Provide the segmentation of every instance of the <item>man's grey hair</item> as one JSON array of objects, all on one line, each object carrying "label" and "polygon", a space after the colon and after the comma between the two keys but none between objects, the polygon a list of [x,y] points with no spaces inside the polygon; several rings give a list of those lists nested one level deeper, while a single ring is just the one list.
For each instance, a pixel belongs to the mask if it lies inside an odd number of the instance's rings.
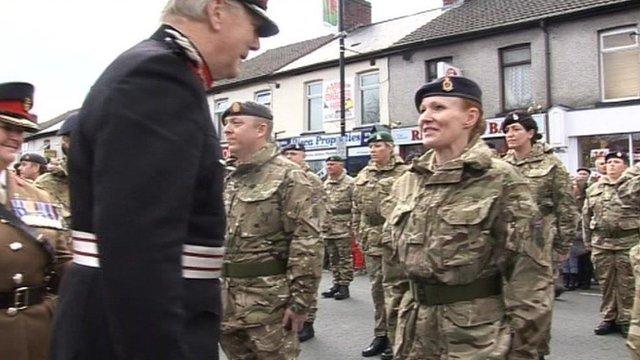
[{"label": "man's grey hair", "polygon": [[[178,16],[187,18],[193,20],[199,21],[207,19],[206,9],[207,5],[213,0],[168,0],[168,1],[163,10],[161,18],[164,20],[171,16]],[[235,3],[235,0],[225,0],[225,3]]]}]

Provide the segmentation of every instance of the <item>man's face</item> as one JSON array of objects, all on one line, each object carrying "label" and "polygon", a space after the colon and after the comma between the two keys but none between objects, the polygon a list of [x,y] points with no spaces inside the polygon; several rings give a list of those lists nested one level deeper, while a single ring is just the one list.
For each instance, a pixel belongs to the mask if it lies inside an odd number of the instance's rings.
[{"label": "man's face", "polygon": [[63,135],[62,138],[61,148],[64,154],[67,155],[70,144],[70,137],[67,135]]},{"label": "man's face", "polygon": [[256,149],[256,145],[260,140],[264,138],[266,130],[266,124],[251,116],[238,115],[240,116],[229,116],[225,118],[224,132],[229,148],[231,154],[242,157],[244,154],[253,153]]},{"label": "man's face", "polygon": [[627,168],[627,164],[621,159],[617,158],[611,158],[606,161],[606,173],[609,178],[613,180],[617,180]]},{"label": "man's face", "polygon": [[605,174],[607,173],[607,169],[605,159],[604,157],[599,157],[595,160],[595,164],[597,171],[601,174]]},{"label": "man's face", "polygon": [[250,51],[254,51],[258,50],[260,46],[258,29],[262,23],[261,19],[255,15],[239,2],[234,0],[221,1],[217,14],[213,9],[208,11],[210,19],[215,18],[211,23],[220,35],[220,48],[224,51],[218,51],[204,52],[203,55],[210,68],[213,79],[216,80],[237,77],[240,72],[240,63],[247,58]]},{"label": "man's face", "polygon": [[294,150],[288,150],[283,153],[283,155],[291,161],[301,166],[304,162],[305,158],[305,153],[304,151]]},{"label": "man's face", "polygon": [[336,177],[342,174],[344,167],[344,166],[343,162],[339,161],[328,161],[326,162],[327,174],[331,177]]},{"label": "man's face", "polygon": [[40,168],[38,164],[33,162],[27,161],[21,161],[20,164],[19,168],[20,172],[20,176],[26,179],[33,180],[34,180],[40,175],[39,170]]},{"label": "man's face", "polygon": [[588,171],[584,170],[580,170],[578,171],[577,172],[577,178],[580,179],[588,179],[590,175],[590,173]]},{"label": "man's face", "polygon": [[0,164],[3,170],[12,162],[15,160],[16,156],[20,150],[23,142],[23,135],[24,131],[20,128],[4,123],[0,123]]}]

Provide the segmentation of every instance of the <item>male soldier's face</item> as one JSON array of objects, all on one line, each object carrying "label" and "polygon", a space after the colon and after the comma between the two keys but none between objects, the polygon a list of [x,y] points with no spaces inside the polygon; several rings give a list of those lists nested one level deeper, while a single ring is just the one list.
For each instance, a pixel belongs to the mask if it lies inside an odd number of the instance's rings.
[{"label": "male soldier's face", "polygon": [[532,130],[527,131],[520,123],[514,123],[505,127],[505,138],[507,145],[509,149],[516,149],[531,143],[531,140],[536,133]]},{"label": "male soldier's face", "polygon": [[577,171],[577,178],[580,179],[588,179],[590,175],[590,173],[585,170],[581,170]]},{"label": "male soldier's face", "polygon": [[472,110],[476,108],[464,109],[464,103],[462,99],[451,97],[434,96],[424,98],[421,103],[420,108],[420,115],[418,121],[422,134],[424,147],[436,149],[446,148],[455,143],[467,144],[470,131],[478,120],[477,115],[473,115]]},{"label": "male soldier's face", "polygon": [[369,144],[371,158],[374,162],[379,164],[383,163],[387,163],[391,159],[393,148],[391,144],[382,141],[378,141]]},{"label": "male soldier's face", "polygon": [[627,168],[627,164],[621,159],[617,158],[611,158],[606,161],[606,173],[608,177],[612,180],[617,180]]},{"label": "male soldier's face", "polygon": [[207,7],[211,27],[220,34],[219,47],[210,51],[208,47],[201,51],[211,71],[212,77],[216,80],[235,77],[239,75],[241,62],[247,58],[250,52],[258,50],[260,46],[258,29],[262,22],[260,18],[253,14],[243,5],[237,1],[228,0],[224,1],[215,1]]},{"label": "male soldier's face", "polygon": [[21,161],[20,164],[19,168],[21,177],[26,178],[24,179],[35,180],[39,175],[39,165],[33,162],[27,161]]},{"label": "male soldier's face", "polygon": [[16,156],[20,150],[23,142],[23,135],[24,131],[20,128],[4,123],[0,123],[0,165],[2,170],[6,169],[7,166],[15,160]]},{"label": "male soldier's face", "polygon": [[283,155],[291,161],[301,166],[304,162],[305,158],[305,153],[304,151],[294,150],[288,150],[283,153]]},{"label": "male soldier's face", "polygon": [[266,124],[257,120],[252,116],[241,116],[229,116],[225,118],[224,134],[228,143],[230,153],[240,158],[243,158],[245,154],[253,154],[265,140]]},{"label": "male soldier's face", "polygon": [[600,157],[595,160],[595,164],[598,172],[601,174],[607,174],[607,169],[606,162],[604,157]]},{"label": "male soldier's face", "polygon": [[326,162],[327,174],[331,177],[336,177],[341,175],[344,167],[343,162],[337,161],[328,161]]}]

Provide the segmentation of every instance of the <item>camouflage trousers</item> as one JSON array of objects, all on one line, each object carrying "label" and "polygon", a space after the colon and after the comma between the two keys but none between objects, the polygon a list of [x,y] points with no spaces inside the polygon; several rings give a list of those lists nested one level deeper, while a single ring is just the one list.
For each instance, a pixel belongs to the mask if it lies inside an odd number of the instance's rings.
[{"label": "camouflage trousers", "polygon": [[603,297],[600,310],[604,321],[614,321],[618,324],[628,324],[630,320],[630,313],[633,306],[634,288],[635,282],[629,256],[629,250],[609,250],[593,248],[592,253],[592,260],[594,265],[595,273],[600,284]]},{"label": "camouflage trousers", "polygon": [[374,317],[375,321],[374,336],[387,336],[387,329],[385,305],[385,294],[383,284],[382,256],[367,255],[365,255],[366,265],[366,269],[370,279],[371,285],[371,291],[374,307]]},{"label": "camouflage trousers", "polygon": [[640,245],[637,245],[630,250],[630,260],[635,278],[635,296],[633,306],[631,313],[631,319],[629,332],[626,343],[631,353],[632,359],[636,360],[640,360]]},{"label": "camouflage trousers", "polygon": [[281,322],[244,329],[236,329],[232,331],[224,331],[221,337],[221,346],[228,359],[239,360],[290,360],[297,359],[300,352],[297,333],[291,331],[285,330]]},{"label": "camouflage trousers", "polygon": [[459,359],[471,360],[506,359],[510,348],[510,328],[507,324],[502,302],[499,297],[476,299],[470,302],[460,302],[444,305],[429,306],[416,303],[410,292],[406,292],[401,301],[395,338],[394,355],[394,360],[426,360]]},{"label": "camouflage trousers", "polygon": [[325,239],[325,247],[326,247],[330,265],[333,276],[333,284],[338,285],[343,285],[348,286],[353,280],[353,264],[351,248],[351,237],[345,237],[343,238],[337,238]]},{"label": "camouflage trousers", "polygon": [[389,243],[383,243],[383,283],[385,299],[385,307],[387,330],[387,335],[392,348],[394,344],[396,327],[397,327],[398,313],[403,296],[409,291],[409,282],[404,273],[400,265],[393,256]]},{"label": "camouflage trousers", "polygon": [[[307,322],[314,323],[316,318],[317,310],[318,312],[317,303],[317,293],[315,297],[314,297],[309,309],[308,318]],[[324,242],[321,241],[317,242],[317,249],[316,247],[317,257],[320,265],[324,263],[325,250],[325,247]]]}]

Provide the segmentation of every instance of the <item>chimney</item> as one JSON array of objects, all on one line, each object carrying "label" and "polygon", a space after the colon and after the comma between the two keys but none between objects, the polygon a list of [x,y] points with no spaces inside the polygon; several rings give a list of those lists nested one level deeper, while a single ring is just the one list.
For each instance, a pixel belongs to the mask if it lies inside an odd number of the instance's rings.
[{"label": "chimney", "polygon": [[349,30],[358,26],[367,25],[371,24],[371,5],[369,1],[363,0],[344,0],[344,26],[345,30]]},{"label": "chimney", "polygon": [[448,9],[460,6],[465,1],[463,0],[443,0],[442,3],[442,5],[444,9]]}]

